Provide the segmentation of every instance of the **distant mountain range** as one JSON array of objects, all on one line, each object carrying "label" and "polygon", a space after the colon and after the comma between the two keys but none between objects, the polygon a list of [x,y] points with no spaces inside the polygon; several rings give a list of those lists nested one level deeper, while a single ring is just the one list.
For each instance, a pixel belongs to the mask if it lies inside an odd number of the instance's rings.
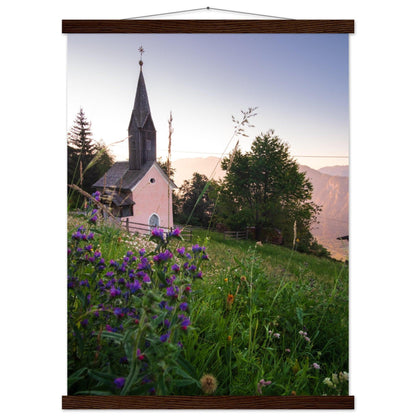
[{"label": "distant mountain range", "polygon": [[349,166],[347,165],[338,165],[334,166],[325,167],[318,169],[319,172],[330,175],[335,176],[349,177]]},{"label": "distant mountain range", "polygon": [[[349,231],[348,225],[349,211],[349,166],[331,166],[322,168],[316,170],[304,165],[300,165],[300,170],[303,171],[310,180],[313,186],[313,201],[323,208],[319,216],[318,223],[313,226],[312,232],[318,242],[328,249],[334,258],[340,259],[344,259],[348,258],[348,241],[342,240],[336,238],[348,235]],[[184,180],[190,180],[194,172],[206,175],[208,178],[220,179],[224,177],[225,173],[221,168],[220,159],[216,157],[209,157],[205,158],[196,158],[180,159],[172,162],[172,165],[175,170],[174,181],[179,188],[182,185]]]}]

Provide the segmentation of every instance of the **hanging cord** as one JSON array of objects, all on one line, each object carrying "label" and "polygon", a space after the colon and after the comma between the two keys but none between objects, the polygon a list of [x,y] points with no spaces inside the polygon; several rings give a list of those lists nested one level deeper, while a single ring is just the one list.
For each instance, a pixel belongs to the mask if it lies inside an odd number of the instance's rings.
[{"label": "hanging cord", "polygon": [[246,12],[231,10],[226,9],[212,8],[208,6],[205,8],[189,9],[178,11],[168,12],[157,14],[148,15],[135,17],[126,18],[121,20],[129,20],[149,18],[149,17],[166,16],[176,14],[186,13],[198,11],[211,11],[211,10],[215,11],[226,12],[230,13],[248,15],[275,19],[292,20],[296,19],[291,18],[260,14],[256,13]]}]

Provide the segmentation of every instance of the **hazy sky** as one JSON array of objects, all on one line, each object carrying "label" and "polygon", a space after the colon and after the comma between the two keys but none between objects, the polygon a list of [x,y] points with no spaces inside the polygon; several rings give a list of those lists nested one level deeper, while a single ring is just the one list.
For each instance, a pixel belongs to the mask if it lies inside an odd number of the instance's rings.
[{"label": "hazy sky", "polygon": [[[72,34],[68,36],[67,75],[67,126],[69,130],[81,106],[92,125],[93,137],[109,145],[126,138],[138,80],[140,55],[137,49],[142,45],[145,50],[143,57],[143,71],[153,118],[157,132],[158,156],[166,158],[168,145],[168,119],[171,110],[173,115],[172,158],[220,156],[224,151],[228,153],[235,144],[236,138],[226,147],[233,133],[232,115],[239,117],[240,111],[256,106],[258,115],[252,119],[253,128],[247,130],[249,138],[240,138],[241,150],[248,150],[253,139],[261,133],[273,129],[278,136],[289,144],[291,153],[300,163],[316,168],[332,165],[348,165],[348,158],[322,158],[297,156],[349,156],[349,93],[348,34],[338,34],[155,34],[118,34],[84,35]],[[127,160],[128,144],[124,142],[110,147],[117,160]]]}]

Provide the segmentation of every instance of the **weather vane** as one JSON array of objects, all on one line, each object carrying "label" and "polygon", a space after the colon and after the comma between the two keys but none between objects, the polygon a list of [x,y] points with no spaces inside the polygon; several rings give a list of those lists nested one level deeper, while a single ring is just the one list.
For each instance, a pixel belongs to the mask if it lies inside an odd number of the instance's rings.
[{"label": "weather vane", "polygon": [[140,58],[139,65],[141,66],[143,65],[142,56],[145,51],[143,47],[141,45],[138,50],[140,54]]}]

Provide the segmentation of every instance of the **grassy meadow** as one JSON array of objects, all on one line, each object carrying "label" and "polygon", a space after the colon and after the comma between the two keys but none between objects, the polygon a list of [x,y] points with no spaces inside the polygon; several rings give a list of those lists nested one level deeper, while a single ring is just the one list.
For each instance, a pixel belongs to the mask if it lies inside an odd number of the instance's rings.
[{"label": "grassy meadow", "polygon": [[93,210],[87,217],[68,216],[68,394],[111,395],[341,395],[348,394],[348,267],[345,263],[304,254],[277,245],[257,244],[253,241],[224,240],[222,233],[194,230],[192,241],[182,241],[179,229],[167,234],[158,229],[150,236],[135,236],[101,221]]}]

